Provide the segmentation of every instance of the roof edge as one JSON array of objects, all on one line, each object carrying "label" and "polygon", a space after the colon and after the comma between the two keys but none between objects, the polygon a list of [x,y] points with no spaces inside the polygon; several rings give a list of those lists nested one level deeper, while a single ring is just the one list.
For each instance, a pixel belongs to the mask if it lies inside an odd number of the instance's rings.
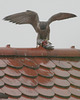
[{"label": "roof edge", "polygon": [[55,58],[60,57],[80,57],[80,49],[73,49],[75,48],[67,49],[58,49],[48,50],[42,47],[34,48],[13,48],[9,47],[11,48],[5,47],[4,48],[0,48],[0,57],[5,56],[22,56],[27,57],[25,56],[31,57],[29,56],[34,57],[57,57]]}]

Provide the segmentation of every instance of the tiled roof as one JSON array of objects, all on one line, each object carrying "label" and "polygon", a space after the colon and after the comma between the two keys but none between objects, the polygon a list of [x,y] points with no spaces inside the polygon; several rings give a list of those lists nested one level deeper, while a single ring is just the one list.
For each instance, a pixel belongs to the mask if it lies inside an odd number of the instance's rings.
[{"label": "tiled roof", "polygon": [[72,48],[70,49],[59,49],[47,50],[41,47],[37,48],[11,48],[7,46],[8,47],[2,48],[0,48],[0,100],[80,100],[80,50]]}]

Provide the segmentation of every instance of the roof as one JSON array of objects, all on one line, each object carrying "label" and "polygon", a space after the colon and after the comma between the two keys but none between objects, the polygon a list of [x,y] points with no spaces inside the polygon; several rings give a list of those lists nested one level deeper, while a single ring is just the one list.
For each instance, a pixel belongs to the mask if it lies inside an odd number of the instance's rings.
[{"label": "roof", "polygon": [[4,47],[0,48],[0,100],[79,100],[80,98],[80,50],[78,49],[73,48],[67,49],[59,49],[47,50],[41,47],[37,48],[12,48],[8,46],[6,47]]}]

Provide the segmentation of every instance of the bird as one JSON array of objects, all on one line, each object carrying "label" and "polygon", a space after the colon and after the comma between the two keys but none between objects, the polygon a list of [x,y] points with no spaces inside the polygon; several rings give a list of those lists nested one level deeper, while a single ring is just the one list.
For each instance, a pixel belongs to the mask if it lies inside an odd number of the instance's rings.
[{"label": "bird", "polygon": [[[8,21],[18,24],[22,25],[20,24],[31,24],[35,30],[38,34],[37,35],[37,46],[42,44],[44,42],[42,41],[47,41],[48,45],[50,43],[48,42],[50,38],[50,25],[52,22],[66,19],[76,17],[76,15],[75,14],[62,12],[52,15],[47,21],[40,21],[39,18],[38,14],[34,11],[28,10],[27,10],[24,12],[17,13],[4,17],[6,18],[2,18],[6,21]],[[50,46],[52,47],[51,44]]]}]

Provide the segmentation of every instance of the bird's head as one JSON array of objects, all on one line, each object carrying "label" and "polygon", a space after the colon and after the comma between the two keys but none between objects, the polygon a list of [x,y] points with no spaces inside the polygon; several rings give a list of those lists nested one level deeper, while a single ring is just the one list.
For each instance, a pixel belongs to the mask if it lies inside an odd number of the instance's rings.
[{"label": "bird's head", "polygon": [[47,22],[41,22],[40,21],[39,26],[41,30],[45,30],[48,26]]}]

